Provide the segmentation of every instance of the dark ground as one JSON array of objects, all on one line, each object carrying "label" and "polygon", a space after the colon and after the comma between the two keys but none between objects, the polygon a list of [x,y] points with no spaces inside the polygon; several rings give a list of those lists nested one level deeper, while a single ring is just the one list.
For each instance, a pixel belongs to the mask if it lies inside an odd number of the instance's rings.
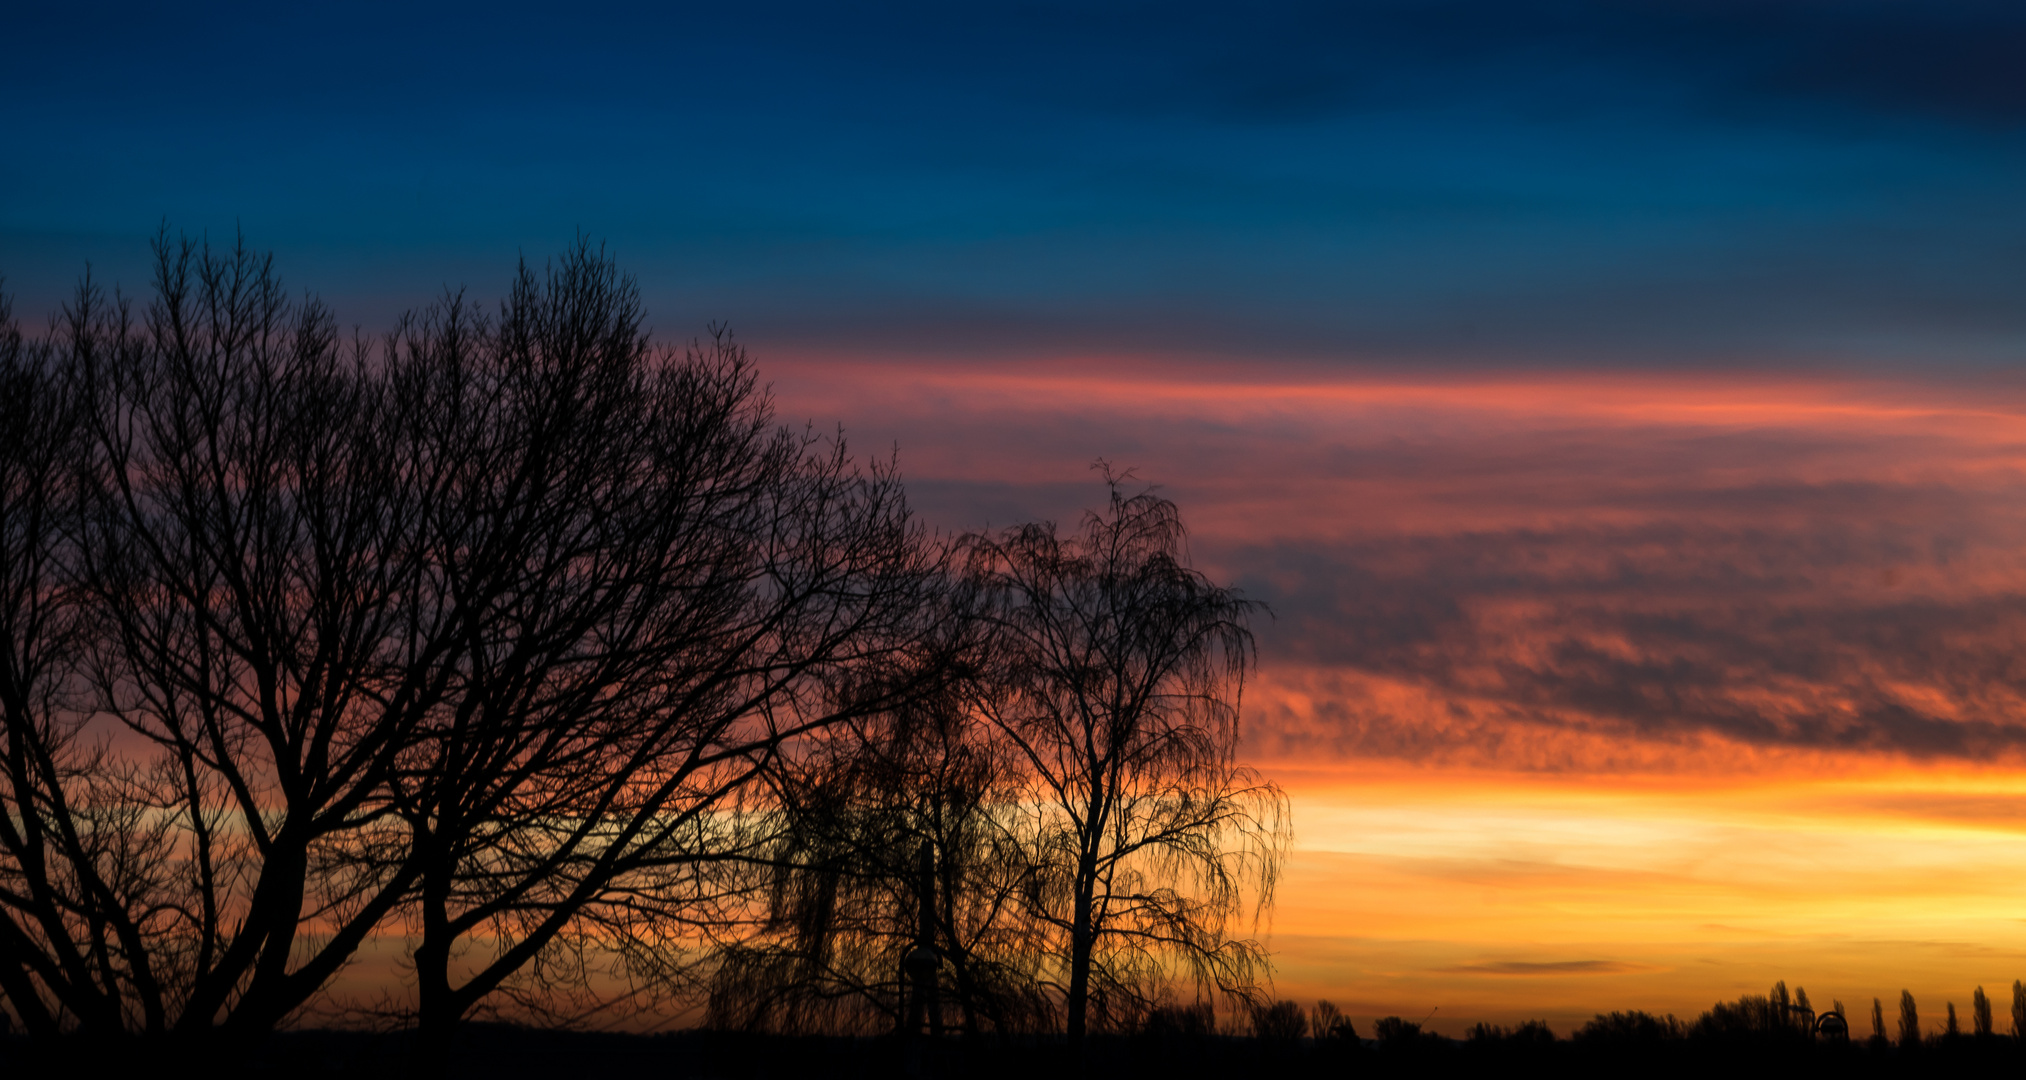
[{"label": "dark ground", "polygon": [[2006,1076],[2026,1072],[2026,1055],[2011,1037],[1936,1039],[1911,1050],[1874,1043],[1821,1043],[1804,1037],[1678,1038],[1611,1044],[1589,1041],[1453,1040],[1424,1036],[1409,1040],[1280,1043],[1226,1036],[1094,1038],[1079,1069],[1060,1040],[943,1040],[914,1055],[895,1038],[797,1038],[693,1032],[646,1036],[542,1031],[501,1025],[469,1025],[440,1059],[427,1063],[406,1035],[316,1031],[276,1034],[251,1047],[72,1041],[37,1047],[17,1038],[0,1043],[0,1077],[117,1075],[153,1078],[180,1076],[310,1078],[482,1077],[503,1080],[588,1080],[605,1077],[752,1080],[793,1077],[950,1077],[1131,1080],[1264,1077],[1576,1076],[1648,1077],[1757,1076]]}]

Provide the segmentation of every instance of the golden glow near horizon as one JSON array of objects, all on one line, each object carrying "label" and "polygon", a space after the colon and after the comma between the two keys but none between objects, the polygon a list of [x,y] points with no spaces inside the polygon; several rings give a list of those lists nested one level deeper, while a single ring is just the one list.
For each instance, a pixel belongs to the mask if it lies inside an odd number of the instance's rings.
[{"label": "golden glow near horizon", "polygon": [[[1298,834],[1272,930],[1283,996],[1332,998],[1356,1017],[1437,1013],[1452,1034],[1471,1022],[1545,1018],[1563,1032],[1599,1010],[1637,1008],[1692,1017],[1715,1001],[1763,991],[1777,978],[1808,989],[1818,1009],[1839,998],[1858,1015],[1878,996],[1895,1009],[1898,990],[1910,988],[1937,1025],[1949,1000],[1964,1010],[1975,985],[2008,1002],[2010,981],[2026,975],[2026,779],[2015,773],[1906,769],[1873,775],[1771,775],[1732,785],[1612,783],[1579,777],[1488,775],[1460,769],[1369,773],[1268,766],[1290,789]],[[1992,819],[1992,805],[2005,807],[2010,819]]]}]

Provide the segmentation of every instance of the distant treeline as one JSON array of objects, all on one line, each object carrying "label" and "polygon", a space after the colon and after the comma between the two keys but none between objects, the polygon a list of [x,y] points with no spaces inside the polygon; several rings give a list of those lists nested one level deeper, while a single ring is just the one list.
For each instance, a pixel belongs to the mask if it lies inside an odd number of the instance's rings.
[{"label": "distant treeline", "polygon": [[[535,1080],[582,1072],[750,1080],[782,1076],[954,1079],[1099,1076],[1121,1080],[1226,1080],[1234,1076],[1319,1080],[1344,1078],[1509,1075],[1702,1077],[1715,1073],[1879,1076],[1994,1075],[2026,1071],[2026,1039],[1975,1025],[1969,1030],[1931,1030],[1913,1039],[1874,1035],[1840,1038],[1803,1024],[1798,992],[1783,1010],[1779,988],[1716,1005],[1691,1023],[1637,1011],[1602,1014],[1560,1037],[1541,1021],[1505,1027],[1477,1023],[1461,1039],[1439,1036],[1397,1016],[1378,1020],[1363,1036],[1325,1003],[1308,1010],[1287,1002],[1261,1007],[1241,1021],[1200,1008],[1167,1008],[1150,1011],[1134,1031],[1092,1034],[1078,1047],[1059,1034],[948,1034],[942,1038],[765,1034],[702,1029],[659,1035],[601,1034],[493,1024],[466,1024],[452,1035],[444,1053],[459,1075]],[[282,1078],[311,1074],[382,1079],[443,1076],[443,1066],[418,1053],[415,1032],[283,1031],[247,1045],[225,1073]],[[32,1068],[155,1069],[142,1044],[90,1042],[73,1037],[48,1041],[0,1040],[0,1060]]]},{"label": "distant treeline", "polygon": [[[1851,1015],[1840,1000],[1817,1012],[1804,987],[1790,993],[1783,979],[1765,995],[1746,995],[1733,1002],[1719,1002],[1691,1023],[1642,1011],[1602,1013],[1569,1034],[1573,1042],[1595,1045],[1632,1045],[1684,1040],[1786,1040],[1797,1038],[1829,1044],[1859,1043],[1913,1049],[1933,1040],[1988,1039],[1998,1035],[1991,999],[1980,985],[1970,994],[1970,1013],[1966,1028],[1953,1002],[1945,1003],[1943,1018],[1925,1028],[1911,991],[1902,991],[1889,1014],[1885,1002],[1874,997],[1862,1017]],[[1355,1025],[1327,1000],[1306,1011],[1296,1002],[1284,1001],[1253,1008],[1249,1033],[1267,1041],[1294,1042],[1305,1038],[1361,1043]],[[1509,1028],[1479,1022],[1468,1030],[1464,1042],[1501,1045],[1552,1044],[1558,1038],[1545,1021],[1529,1021]],[[1417,1024],[1392,1016],[1375,1021],[1370,1041],[1382,1045],[1405,1044],[1431,1037]],[[2015,1040],[2026,1038],[2026,982],[2014,981],[2006,1035]],[[1190,1022],[1199,1028],[1208,1022],[1208,1013],[1199,1013]]]},{"label": "distant treeline", "polygon": [[[144,302],[87,279],[44,331],[25,334],[0,300],[0,1020],[15,1032],[72,1050],[124,1041],[254,1047],[273,1029],[318,1024],[413,1032],[440,1049],[472,1018],[566,1027],[699,1010],[713,1029],[743,1033],[1067,1036],[1136,1030],[1168,1001],[1260,1004],[1266,958],[1249,933],[1270,899],[1288,834],[1281,792],[1235,760],[1254,605],[1191,567],[1176,505],[1101,462],[1103,503],[1070,529],[1046,522],[944,537],[914,521],[894,462],[854,460],[840,435],[779,425],[750,357],[724,332],[684,346],[650,339],[634,283],[585,243],[541,270],[523,264],[496,306],[451,291],[374,336],[344,330],[321,301],[286,289],[266,256],[162,235]],[[398,955],[399,980],[340,995],[331,986],[367,945]]]}]

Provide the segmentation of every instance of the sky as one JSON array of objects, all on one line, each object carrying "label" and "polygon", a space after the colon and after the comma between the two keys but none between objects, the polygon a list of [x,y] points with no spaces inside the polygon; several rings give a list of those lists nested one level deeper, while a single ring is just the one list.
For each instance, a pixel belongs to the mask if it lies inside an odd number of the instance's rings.
[{"label": "sky", "polygon": [[1296,843],[1266,935],[1285,997],[1334,999],[1355,1018],[1428,1015],[1438,1031],[1543,1016],[1560,1031],[1606,1008],[1694,1013],[1782,978],[1854,1009],[1911,988],[1929,1016],[2026,975],[2026,378],[2026,8],[1998,3],[1766,2],[571,6],[57,6],[13,14],[0,48],[0,274],[31,327],[55,310],[82,271],[145,292],[147,239],[164,227],[273,250],[284,277],[370,329],[452,287],[496,295],[513,269],[590,236],[638,278],[657,332],[678,340],[724,322],[754,351],[784,419],[842,426],[867,454],[895,453],[924,520],[948,531],[1075,516],[1102,496],[1091,461],[1128,466],[1182,505],[1198,565],[1270,606],[1246,703],[1246,756],[1290,792]]}]

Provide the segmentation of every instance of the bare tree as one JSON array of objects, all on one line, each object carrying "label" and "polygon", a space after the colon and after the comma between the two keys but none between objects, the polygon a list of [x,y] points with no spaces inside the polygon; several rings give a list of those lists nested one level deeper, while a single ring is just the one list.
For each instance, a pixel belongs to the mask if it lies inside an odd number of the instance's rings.
[{"label": "bare tree", "polygon": [[[334,838],[373,830],[386,772],[403,740],[405,710],[383,694],[397,659],[387,644],[412,567],[404,531],[418,495],[394,481],[401,449],[383,440],[377,384],[316,301],[290,301],[266,261],[241,248],[224,253],[158,240],[155,300],[137,323],[127,303],[83,285],[51,345],[73,373],[84,438],[71,463],[79,497],[65,557],[40,584],[79,605],[78,668],[68,674],[73,696],[59,719],[22,734],[37,756],[76,763],[40,776],[45,836],[66,836],[60,861],[32,842],[10,860],[39,916],[32,951],[44,959],[37,987],[10,998],[33,996],[86,1028],[110,1031],[270,1026],[315,994],[391,909],[409,880],[398,865],[381,877],[313,877],[311,869]],[[73,952],[96,957],[87,968],[66,961]]]},{"label": "bare tree", "polygon": [[776,429],[747,357],[726,339],[682,350],[653,347],[640,327],[637,293],[601,253],[579,244],[545,280],[524,269],[496,319],[452,295],[376,344],[342,336],[322,304],[286,294],[265,257],[162,237],[156,244],[155,299],[141,313],[87,281],[47,338],[28,342],[0,316],[0,734],[0,995],[31,1030],[113,1033],[269,1029],[313,1000],[369,936],[412,929],[419,1015],[434,1032],[495,994],[548,1016],[613,997],[681,989],[682,949],[738,913],[752,877],[728,870],[765,855],[778,810],[762,781],[799,740],[843,719],[894,709],[938,682],[932,591],[948,578],[911,521],[893,469],[855,467],[840,441]]},{"label": "bare tree", "polygon": [[[714,975],[706,1020],[716,1027],[794,1032],[866,1032],[899,1030],[910,1024],[907,961],[926,936],[940,963],[938,1001],[947,999],[964,1034],[1039,1031],[1052,1026],[1053,1009],[1039,977],[1049,931],[1027,913],[1028,852],[1011,830],[1010,806],[1020,797],[1019,766],[1004,742],[968,708],[967,684],[978,677],[989,641],[973,590],[960,575],[946,573],[931,602],[941,607],[935,669],[943,681],[914,700],[825,729],[798,754],[782,757],[771,775],[779,816],[765,918],[748,937],[723,951]],[[924,892],[920,856],[926,849],[930,881]],[[940,1004],[928,1020],[933,1029],[942,1025]]]},{"label": "bare tree", "polygon": [[1340,1009],[1331,1002],[1325,999],[1316,1001],[1310,1012],[1310,1030],[1317,1040],[1356,1039],[1355,1028],[1351,1020],[1343,1015]]},{"label": "bare tree", "polygon": [[769,920],[758,934],[726,951],[712,990],[710,1020],[721,1026],[793,1031],[866,1031],[905,1026],[904,966],[920,917],[913,852],[926,840],[937,854],[933,924],[946,989],[965,1031],[1022,1031],[1053,1023],[1056,998],[1068,1007],[1072,1032],[1081,1034],[1093,995],[1107,1024],[1129,1021],[1164,998],[1179,964],[1202,990],[1227,991],[1249,1001],[1264,964],[1256,945],[1228,933],[1247,901],[1267,902],[1284,837],[1279,793],[1233,763],[1238,691],[1250,659],[1246,603],[1183,566],[1173,505],[1145,493],[1128,497],[1114,481],[1109,515],[1092,515],[1085,536],[1062,543],[1045,524],[962,542],[970,567],[957,592],[982,608],[967,622],[984,632],[944,694],[827,732],[818,751],[776,770],[786,810]]},{"label": "bare tree", "polygon": [[822,752],[804,756],[779,772],[787,818],[779,844],[768,920],[755,935],[726,952],[712,989],[709,1020],[717,1026],[761,1030],[862,1032],[899,1029],[907,1019],[904,963],[923,920],[915,854],[925,842],[932,853],[933,885],[928,921],[955,1021],[966,1034],[1031,1032],[1052,1026],[1055,1014],[1040,973],[1052,932],[1024,904],[1033,875],[1029,851],[1015,831],[1021,775],[1006,746],[964,706],[965,696],[953,691],[827,732]]},{"label": "bare tree", "polygon": [[1255,606],[1188,565],[1184,528],[1175,504],[1147,490],[1127,492],[1128,478],[1103,467],[1110,500],[1102,512],[1087,514],[1079,534],[1063,538],[1052,524],[1034,524],[971,539],[972,568],[991,596],[998,670],[982,682],[976,708],[1019,754],[1027,778],[1025,835],[1037,870],[1028,904],[1057,934],[1056,953],[1070,1039],[1080,1044],[1095,1012],[1100,1024],[1124,1022],[1141,1013],[1179,970],[1198,990],[1253,999],[1267,967],[1260,945],[1233,932],[1249,906],[1255,916],[1268,905],[1287,837],[1282,793],[1236,761],[1241,690],[1254,653],[1247,621]]},{"label": "bare tree", "polygon": [[124,1021],[115,935],[145,917],[120,904],[120,920],[86,920],[82,912],[106,899],[151,890],[131,872],[146,861],[157,838],[124,834],[102,815],[115,802],[81,795],[101,773],[105,749],[86,737],[82,716],[69,703],[81,618],[67,568],[79,486],[73,466],[82,449],[74,367],[48,341],[24,341],[5,293],[0,292],[0,725],[4,725],[4,769],[0,778],[0,988],[15,1014],[32,1034],[50,1034],[67,1018],[96,1031],[119,1031]]},{"label": "bare tree", "polygon": [[724,337],[679,352],[654,348],[641,330],[636,289],[597,253],[581,246],[543,279],[524,268],[495,325],[477,321],[456,301],[409,325],[393,346],[396,381],[430,402],[430,453],[455,460],[431,517],[432,565],[441,567],[443,595],[474,606],[467,644],[441,677],[449,688],[396,775],[394,800],[422,861],[415,960],[424,1032],[437,1032],[498,990],[534,1013],[595,1004],[601,974],[636,992],[680,985],[683,934],[731,918],[749,879],[737,869],[767,856],[758,781],[814,731],[909,700],[936,680],[937,661],[924,650],[938,609],[926,600],[943,575],[910,519],[894,473],[855,470],[842,444],[776,428],[745,353]]}]

